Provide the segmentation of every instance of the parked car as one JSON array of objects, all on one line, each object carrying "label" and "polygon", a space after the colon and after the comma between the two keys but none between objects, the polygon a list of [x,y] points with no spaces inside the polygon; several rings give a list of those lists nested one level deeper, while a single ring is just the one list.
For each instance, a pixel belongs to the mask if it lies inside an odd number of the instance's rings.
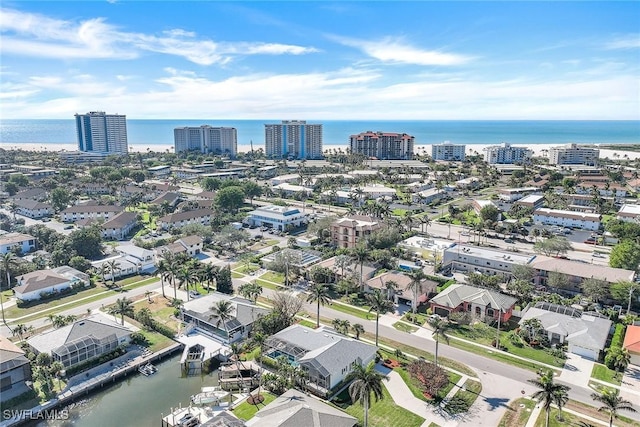
[{"label": "parked car", "polygon": [[513,240],[514,239],[508,238],[503,241],[506,243],[512,244],[516,242]]},{"label": "parked car", "polygon": [[596,244],[596,240],[594,238],[590,238],[586,240],[582,243],[594,245]]},{"label": "parked car", "polygon": [[199,292],[191,290],[190,292],[189,290],[189,295],[190,297],[196,299],[194,298],[198,298],[202,295]]}]

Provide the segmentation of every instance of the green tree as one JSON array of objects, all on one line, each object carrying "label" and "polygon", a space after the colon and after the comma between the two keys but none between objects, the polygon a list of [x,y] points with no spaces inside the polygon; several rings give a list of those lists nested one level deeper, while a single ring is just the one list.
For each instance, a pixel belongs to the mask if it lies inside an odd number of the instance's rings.
[{"label": "green tree", "polygon": [[133,303],[125,297],[116,300],[116,304],[109,309],[109,314],[115,315],[120,315],[122,325],[124,325],[124,316],[132,317],[134,314]]},{"label": "green tree", "polygon": [[245,194],[250,200],[251,205],[253,205],[253,198],[260,197],[263,193],[263,188],[258,184],[256,182],[247,180],[243,182],[242,188]]},{"label": "green tree", "polygon": [[147,330],[151,330],[153,327],[154,322],[152,316],[152,314],[149,308],[145,307],[136,312],[135,315],[135,319],[143,325]]},{"label": "green tree", "polygon": [[78,270],[85,273],[91,269],[92,265],[90,261],[85,258],[81,256],[73,256],[69,261],[69,266]]},{"label": "green tree", "polygon": [[214,203],[220,210],[229,212],[236,213],[238,209],[242,206],[244,202],[245,194],[242,187],[238,186],[229,186],[219,190],[215,198]]},{"label": "green tree", "polygon": [[363,292],[363,271],[364,263],[371,259],[371,255],[370,250],[364,245],[360,244],[355,246],[355,247],[351,249],[350,254],[351,258],[360,266],[359,285],[360,291]]},{"label": "green tree", "polygon": [[625,240],[613,247],[610,254],[609,263],[610,267],[619,268],[636,271],[640,262],[640,244],[637,243],[630,240]]},{"label": "green tree", "polygon": [[431,317],[428,321],[429,326],[433,329],[432,335],[435,339],[436,344],[435,351],[435,365],[438,366],[438,356],[439,342],[440,338],[444,338],[445,342],[449,343],[449,338],[447,334],[451,327],[451,325],[449,321],[440,317]]},{"label": "green tree", "polygon": [[218,329],[221,323],[227,337],[228,342],[230,342],[231,338],[229,335],[229,331],[227,326],[229,321],[233,318],[233,314],[235,310],[234,306],[230,301],[226,300],[218,300],[214,305],[210,307],[211,314],[211,318],[215,320],[215,325]]},{"label": "green tree", "polygon": [[64,210],[69,204],[71,200],[71,193],[64,187],[57,187],[51,191],[50,196],[50,201],[54,208],[58,212]]},{"label": "green tree", "polygon": [[146,178],[146,176],[145,172],[141,171],[132,171],[129,176],[132,179],[136,182],[139,183],[143,182]]},{"label": "green tree", "polygon": [[203,189],[207,191],[212,191],[217,190],[221,187],[222,183],[221,179],[210,177],[206,177],[200,181],[200,184]]},{"label": "green tree", "polygon": [[539,373],[539,378],[527,380],[540,389],[533,394],[532,397],[542,403],[546,413],[545,426],[549,427],[549,418],[551,406],[556,400],[556,396],[562,393],[561,390],[567,392],[570,388],[564,385],[556,384],[554,381],[554,374],[552,370],[547,370]]},{"label": "green tree", "polygon": [[631,304],[635,296],[637,296],[640,291],[640,286],[637,282],[623,281],[618,282],[614,283],[610,286],[610,293],[613,299],[617,302],[621,304],[627,303],[627,315],[629,315],[631,308]]},{"label": "green tree", "polygon": [[263,290],[262,286],[254,282],[249,282],[251,283],[246,283],[242,285],[238,288],[239,293],[245,298],[250,300],[255,303]]},{"label": "green tree", "polygon": [[24,187],[28,185],[29,184],[29,180],[26,176],[21,173],[16,173],[18,174],[12,174],[9,178],[9,182],[15,184],[20,187]]},{"label": "green tree", "polygon": [[494,222],[498,221],[499,216],[500,214],[500,210],[495,206],[491,204],[483,207],[480,211],[480,216],[483,222],[488,221]]},{"label": "green tree", "polygon": [[220,269],[217,277],[216,284],[216,291],[227,294],[233,294],[233,286],[230,266],[228,265]]},{"label": "green tree", "polygon": [[357,323],[350,326],[353,332],[355,335],[356,340],[359,340],[361,333],[362,335],[365,331],[364,326],[361,324]]},{"label": "green tree", "polygon": [[547,256],[554,256],[565,255],[568,251],[573,249],[572,244],[564,237],[558,236],[553,237],[536,242],[534,246],[534,252],[542,253]]},{"label": "green tree", "polygon": [[511,280],[506,286],[507,291],[508,291],[517,297],[519,302],[524,305],[530,301],[532,297],[534,289],[534,285],[530,282],[522,280]]},{"label": "green tree", "polygon": [[102,244],[101,229],[97,226],[90,226],[74,231],[68,236],[70,249],[74,251],[76,255],[82,256],[88,259],[96,259],[102,255]]},{"label": "green tree", "polygon": [[602,405],[597,411],[608,413],[609,417],[609,427],[613,427],[613,422],[614,418],[618,418],[618,411],[625,410],[631,412],[636,412],[636,410],[629,401],[626,400],[619,396],[619,389],[607,388],[602,389],[601,393],[592,393],[591,398]]},{"label": "green tree", "polygon": [[423,283],[426,278],[425,273],[420,269],[416,269],[407,274],[411,280],[409,284],[407,285],[407,289],[411,291],[413,296],[412,301],[412,310],[414,314],[417,312],[418,297],[422,294],[423,290]]},{"label": "green tree", "polygon": [[363,427],[368,427],[368,412],[371,405],[371,395],[373,394],[376,402],[384,397],[383,390],[383,380],[389,379],[375,369],[375,362],[371,362],[365,367],[358,365],[354,365],[353,370],[349,376],[352,381],[348,389],[350,397],[353,402],[359,402],[364,408],[364,422]]},{"label": "green tree", "polygon": [[381,314],[385,314],[389,312],[393,309],[393,303],[387,299],[383,293],[378,289],[373,289],[375,290],[371,293],[366,294],[366,298],[371,308],[369,309],[370,313],[372,311],[376,313],[376,322],[375,341],[375,345],[378,346],[379,328],[379,318]]},{"label": "green tree", "polygon": [[606,299],[609,295],[609,286],[607,282],[593,278],[588,278],[583,281],[581,285],[582,290],[583,294],[589,298],[594,302],[598,302]]},{"label": "green tree", "polygon": [[306,299],[308,303],[317,302],[317,318],[316,327],[319,328],[320,306],[328,304],[331,300],[329,296],[329,289],[325,284],[317,283],[312,286]]},{"label": "green tree", "polygon": [[10,196],[14,196],[19,190],[19,189],[18,185],[13,182],[6,182],[4,186],[4,191],[6,191],[9,195]]}]

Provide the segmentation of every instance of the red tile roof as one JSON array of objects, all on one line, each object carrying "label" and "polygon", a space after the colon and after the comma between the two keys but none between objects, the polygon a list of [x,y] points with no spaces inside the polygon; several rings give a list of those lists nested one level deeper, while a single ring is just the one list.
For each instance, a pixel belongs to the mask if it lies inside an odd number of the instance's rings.
[{"label": "red tile roof", "polygon": [[631,353],[635,353],[640,354],[640,326],[629,325],[627,328],[623,345],[623,348],[625,348]]}]

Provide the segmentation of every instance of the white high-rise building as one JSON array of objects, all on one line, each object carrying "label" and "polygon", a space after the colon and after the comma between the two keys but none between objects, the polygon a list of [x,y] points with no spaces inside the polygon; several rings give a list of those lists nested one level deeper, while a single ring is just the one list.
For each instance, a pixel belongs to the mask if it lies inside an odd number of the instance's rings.
[{"label": "white high-rise building", "polygon": [[549,165],[577,165],[596,166],[599,158],[599,149],[585,146],[579,146],[576,144],[566,144],[568,145],[553,147],[549,149]]},{"label": "white high-rise building", "polygon": [[453,144],[449,141],[445,141],[444,143],[432,145],[432,160],[449,161],[461,161],[465,159],[465,155],[466,145],[462,144]]},{"label": "white high-rise building", "polygon": [[525,147],[514,147],[507,143],[503,143],[503,145],[498,145],[486,147],[484,150],[484,160],[490,164],[513,164],[526,162],[533,155],[532,151]]},{"label": "white high-rise building", "polygon": [[374,157],[378,159],[391,160],[408,160],[413,158],[414,144],[414,137],[405,133],[376,132],[368,131],[359,134],[350,136],[350,145],[351,153],[358,153],[370,158]]},{"label": "white high-rise building", "polygon": [[75,114],[79,152],[91,152],[115,154],[128,154],[128,147],[126,121],[126,115],[110,114],[103,112],[89,112],[86,114]]},{"label": "white high-rise building", "polygon": [[323,135],[322,124],[307,124],[306,121],[294,121],[284,121],[280,124],[265,124],[265,153],[268,158],[318,159],[323,158]]},{"label": "white high-rise building", "polygon": [[174,148],[176,153],[195,150],[205,153],[210,153],[228,155],[231,157],[235,157],[237,153],[237,132],[236,128],[228,127],[214,127],[207,125],[203,125],[199,127],[183,127],[174,129]]}]

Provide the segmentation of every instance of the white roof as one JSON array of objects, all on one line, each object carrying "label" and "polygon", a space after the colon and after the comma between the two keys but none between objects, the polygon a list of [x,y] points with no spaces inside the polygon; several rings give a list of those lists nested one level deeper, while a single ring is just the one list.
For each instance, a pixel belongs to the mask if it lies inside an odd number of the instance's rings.
[{"label": "white roof", "polygon": [[502,251],[487,249],[482,247],[462,245],[454,245],[447,249],[446,252],[454,254],[460,253],[460,255],[472,256],[478,258],[503,261],[507,261],[513,264],[528,264],[536,259],[536,255],[524,255],[508,251]]},{"label": "white roof", "polygon": [[529,195],[519,200],[518,203],[530,203],[534,204],[545,197],[541,195]]},{"label": "white roof", "polygon": [[632,204],[623,204],[619,211],[618,212],[619,214],[623,214],[636,216],[640,216],[640,205]]}]

